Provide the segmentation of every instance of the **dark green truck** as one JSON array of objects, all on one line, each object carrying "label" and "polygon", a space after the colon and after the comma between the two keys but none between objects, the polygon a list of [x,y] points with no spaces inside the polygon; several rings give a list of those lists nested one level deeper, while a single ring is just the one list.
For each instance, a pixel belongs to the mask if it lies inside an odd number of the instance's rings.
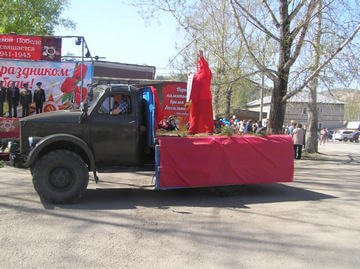
[{"label": "dark green truck", "polygon": [[[139,89],[129,85],[105,85],[96,87],[89,92],[89,97],[81,112],[61,111],[51,112],[30,116],[20,120],[20,149],[18,153],[12,149],[11,159],[18,157],[25,159],[31,170],[34,188],[43,199],[53,203],[67,203],[79,198],[88,185],[90,170],[94,173],[95,182],[98,180],[96,172],[110,168],[114,171],[137,171],[141,170],[154,171],[156,176],[155,189],[164,189],[221,186],[228,185],[251,184],[282,182],[292,182],[294,177],[293,143],[289,135],[257,136],[218,136],[214,135],[179,137],[175,136],[155,136],[155,98],[151,86]],[[117,115],[111,114],[115,97],[118,93],[126,100],[128,108],[126,113]]]},{"label": "dark green truck", "polygon": [[[89,95],[91,102],[84,105],[83,111],[58,111],[33,115],[20,120],[20,154],[13,152],[11,159],[22,157],[31,170],[34,187],[42,198],[53,203],[65,203],[77,199],[86,188],[89,180],[89,171],[93,171],[97,182],[96,171],[111,168],[121,171],[126,170],[145,170],[154,169],[154,129],[150,114],[154,114],[153,98],[149,88],[138,89],[130,85],[107,85],[97,87],[91,90]],[[109,108],[113,105],[116,94],[121,94],[128,103],[129,108],[127,114],[112,115]]]}]

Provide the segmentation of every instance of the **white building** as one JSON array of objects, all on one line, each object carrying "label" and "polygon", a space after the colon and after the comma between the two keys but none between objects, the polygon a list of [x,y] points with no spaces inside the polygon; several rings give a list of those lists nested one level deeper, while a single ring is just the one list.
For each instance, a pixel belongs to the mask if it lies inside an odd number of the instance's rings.
[{"label": "white building", "polygon": [[[325,127],[328,128],[339,128],[343,127],[344,121],[344,107],[345,103],[324,95],[318,93],[317,96],[318,120],[319,128]],[[298,123],[301,123],[306,125],[307,121],[308,99],[309,101],[308,93],[307,91],[303,91],[292,97],[287,101],[284,123],[284,125],[290,125],[290,121],[293,120]],[[269,119],[270,112],[271,96],[263,97],[263,112],[266,112]],[[247,108],[252,111],[260,111],[260,99],[247,103]]]}]

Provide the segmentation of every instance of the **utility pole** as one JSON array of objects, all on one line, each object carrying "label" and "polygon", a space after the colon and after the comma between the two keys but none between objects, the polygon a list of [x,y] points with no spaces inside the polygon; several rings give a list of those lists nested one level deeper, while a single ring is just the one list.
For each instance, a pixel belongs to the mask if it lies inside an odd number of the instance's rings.
[{"label": "utility pole", "polygon": [[81,104],[81,103],[83,99],[83,75],[84,59],[84,46],[85,41],[84,37],[82,37],[82,41],[81,43],[82,47],[81,62],[81,82],[80,95],[80,99],[79,103]]},{"label": "utility pole", "polygon": [[[262,123],[263,117],[263,92],[264,86],[265,74],[263,70],[262,75],[261,83],[260,96],[260,110],[259,121],[261,121]],[[263,49],[262,61],[263,69],[265,66],[265,55],[266,43],[268,42],[265,42]]]}]

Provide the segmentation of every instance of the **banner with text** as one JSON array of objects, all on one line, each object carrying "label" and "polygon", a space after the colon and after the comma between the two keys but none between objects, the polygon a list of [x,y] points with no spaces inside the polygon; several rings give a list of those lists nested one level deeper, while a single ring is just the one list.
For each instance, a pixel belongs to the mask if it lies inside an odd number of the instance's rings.
[{"label": "banner with text", "polygon": [[38,60],[57,61],[61,61],[61,38],[50,37],[34,36],[8,35],[0,34],[0,58],[10,59],[31,60]]},{"label": "banner with text", "polygon": [[165,83],[163,87],[163,113],[164,117],[176,116],[180,129],[184,129],[187,122],[188,122],[189,114],[185,106],[186,101],[187,87],[187,83],[183,82],[178,83]]},{"label": "banner with text", "polygon": [[[87,95],[87,85],[92,82],[93,68],[93,63],[85,63],[82,67],[82,64],[74,62],[59,62],[37,61],[0,60],[0,78],[3,82],[4,87],[9,87],[11,81],[15,81],[15,86],[22,89],[25,82],[29,83],[29,87],[32,92],[37,88],[36,83],[41,82],[42,84],[41,88],[45,90],[46,101],[44,105],[44,112],[57,110],[68,109],[78,106],[82,100],[84,101]],[[81,98],[81,71],[83,74],[83,82],[82,99]],[[35,109],[33,106],[31,110]]]}]

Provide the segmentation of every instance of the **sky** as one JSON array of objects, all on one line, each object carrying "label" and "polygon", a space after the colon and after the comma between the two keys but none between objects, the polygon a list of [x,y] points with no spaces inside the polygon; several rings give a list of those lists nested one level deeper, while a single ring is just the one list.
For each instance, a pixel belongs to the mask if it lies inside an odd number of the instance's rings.
[{"label": "sky", "polygon": [[[55,35],[63,36],[67,35],[84,36],[92,56],[106,57],[101,60],[132,64],[148,65],[156,67],[156,75],[169,75],[171,70],[168,65],[170,59],[177,55],[177,51],[175,47],[176,42],[181,44],[181,35],[177,30],[178,25],[170,14],[159,13],[154,20],[144,20],[137,8],[133,7],[130,0],[69,0],[70,5],[68,9],[64,11],[62,17],[70,19],[76,23],[76,30],[56,29]],[[75,46],[75,39],[62,39],[62,55],[66,55],[69,52],[75,55],[81,56],[81,46]],[[358,88],[357,84],[351,88]]]},{"label": "sky", "polygon": [[[104,61],[109,61],[132,64],[150,65],[156,67],[157,71],[157,75],[167,72],[167,66],[169,59],[176,55],[175,45],[175,41],[177,37],[177,26],[175,21],[170,14],[158,16],[156,20],[147,21],[143,19],[136,8],[130,5],[131,1],[107,0],[98,1],[96,0],[70,0],[70,7],[64,11],[62,17],[70,19],[76,23],[76,30],[57,29],[54,34],[60,36],[72,35],[84,37],[92,56],[105,57]],[[75,39],[63,39],[62,50],[62,55],[65,55],[69,52],[74,55],[81,56],[81,46],[75,46]]]}]

